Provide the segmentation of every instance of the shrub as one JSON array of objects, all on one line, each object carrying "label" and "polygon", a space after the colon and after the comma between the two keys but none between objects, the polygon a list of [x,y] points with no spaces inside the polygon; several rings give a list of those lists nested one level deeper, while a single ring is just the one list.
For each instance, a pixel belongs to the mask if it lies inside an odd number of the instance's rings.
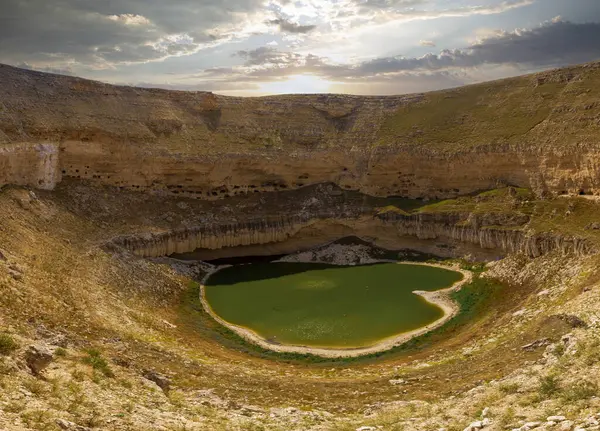
[{"label": "shrub", "polygon": [[102,356],[100,352],[96,349],[87,349],[86,352],[88,356],[83,359],[83,362],[93,367],[94,369],[99,371],[107,377],[114,377],[114,373],[110,368],[108,363]]},{"label": "shrub", "polygon": [[23,386],[30,392],[35,395],[40,395],[45,392],[46,389],[44,383],[38,379],[33,378],[26,380],[23,382]]},{"label": "shrub", "polygon": [[567,387],[563,392],[563,398],[567,401],[575,401],[587,399],[597,395],[599,389],[597,384],[593,382],[587,381],[582,381],[576,383],[571,386]]},{"label": "shrub", "polygon": [[507,394],[513,394],[518,392],[519,388],[519,387],[518,383],[504,383],[499,386],[499,389],[502,393]]},{"label": "shrub", "polygon": [[548,375],[540,378],[540,385],[538,391],[541,396],[545,398],[548,398],[556,394],[561,390],[560,386],[560,382],[557,376],[553,375]]},{"label": "shrub", "polygon": [[13,337],[8,334],[0,334],[0,355],[8,355],[14,351],[18,349],[19,345],[14,339]]}]

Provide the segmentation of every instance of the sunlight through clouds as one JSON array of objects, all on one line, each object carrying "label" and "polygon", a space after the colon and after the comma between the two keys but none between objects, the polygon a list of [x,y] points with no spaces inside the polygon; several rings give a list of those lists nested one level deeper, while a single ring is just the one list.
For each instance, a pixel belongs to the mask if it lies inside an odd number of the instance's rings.
[{"label": "sunlight through clouds", "polygon": [[600,3],[596,0],[573,0],[568,3],[558,0],[202,0],[123,0],[119,2],[83,2],[76,0],[5,0],[0,18],[0,62],[41,70],[63,70],[75,75],[115,83],[245,94],[297,93],[339,91],[354,93],[382,93],[415,92],[482,81],[488,77],[536,71],[545,68],[600,59]]},{"label": "sunlight through clouds", "polygon": [[320,93],[325,93],[330,92],[331,87],[334,83],[313,75],[307,75],[295,75],[289,76],[286,80],[282,81],[270,82],[259,84],[259,92],[266,94],[297,94]]}]

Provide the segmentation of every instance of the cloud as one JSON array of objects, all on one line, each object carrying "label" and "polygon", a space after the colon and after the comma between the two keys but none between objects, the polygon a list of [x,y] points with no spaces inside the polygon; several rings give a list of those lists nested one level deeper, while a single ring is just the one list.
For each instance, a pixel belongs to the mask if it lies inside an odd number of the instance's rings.
[{"label": "cloud", "polygon": [[[60,67],[66,63],[80,69],[113,69],[121,65],[159,61],[172,57],[189,55],[220,44],[247,39],[254,35],[270,33],[273,26],[290,38],[288,45],[299,45],[309,39],[318,44],[326,40],[335,43],[336,37],[347,35],[347,30],[360,28],[392,21],[404,21],[451,16],[463,16],[498,13],[528,4],[535,0],[508,0],[494,6],[458,7],[441,10],[430,0],[330,0],[326,1],[306,0],[292,1],[286,0],[121,0],[117,2],[68,0],[3,0],[0,18],[0,62],[15,64],[26,62],[40,67]],[[431,9],[423,10],[420,5],[434,5]],[[310,19],[311,25],[303,24],[305,19]]]},{"label": "cloud", "polygon": [[281,18],[273,19],[266,22],[271,25],[276,25],[280,27],[280,31],[284,32],[293,33],[299,33],[304,34],[316,29],[316,25],[301,25],[280,17]]},{"label": "cloud", "polygon": [[353,3],[362,8],[369,9],[381,9],[404,8],[411,7],[422,4],[427,3],[427,0],[353,0]]},{"label": "cloud", "polygon": [[284,65],[288,66],[298,62],[304,57],[300,54],[289,52],[283,52],[269,46],[247,51],[245,50],[238,51],[236,55],[245,59],[245,66],[262,66],[269,65],[280,66]]},{"label": "cloud", "polygon": [[96,68],[110,67],[121,62],[144,62],[163,59],[170,56],[184,55],[192,53],[221,41],[225,41],[244,36],[255,25],[264,25],[265,13],[262,0],[121,0],[117,2],[66,0],[3,0],[0,18],[0,61],[14,63],[27,62],[46,65],[70,62],[76,62]]},{"label": "cloud", "polygon": [[418,45],[430,47],[435,47],[436,45],[437,44],[433,41],[429,40],[420,40]]},{"label": "cloud", "polygon": [[23,69],[34,70],[42,72],[57,74],[64,75],[74,75],[73,70],[69,67],[58,68],[50,67],[42,67],[38,68],[28,63],[20,63],[15,66]]},{"label": "cloud", "polygon": [[112,15],[108,16],[109,19],[114,21],[121,22],[126,25],[134,26],[145,25],[151,25],[151,21],[144,17],[144,16],[132,14],[123,14],[119,15]]},{"label": "cloud", "polygon": [[378,58],[354,64],[335,64],[327,58],[309,54],[304,55],[267,46],[252,50],[240,51],[236,54],[245,60],[244,66],[208,69],[189,78],[208,80],[215,79],[252,82],[259,81],[281,80],[291,75],[304,74],[312,74],[331,81],[340,82],[383,82],[395,79],[418,76],[427,77],[443,75],[447,81],[450,75],[470,74],[479,68],[506,66],[535,70],[542,68],[591,61],[600,58],[600,23],[578,24],[554,20],[534,29],[500,33],[482,40],[466,49],[443,50],[437,54],[430,53],[420,57],[404,57],[398,56]]},{"label": "cloud", "polygon": [[485,65],[517,64],[527,67],[536,68],[579,63],[600,59],[600,46],[597,42],[600,38],[600,23],[578,24],[554,20],[534,29],[503,32],[495,36],[486,38],[465,49],[443,50],[438,54],[429,53],[421,57],[404,57],[400,56],[380,58],[353,65],[328,66],[326,70],[330,73],[331,78],[363,78],[386,74],[413,71],[434,71],[456,69],[467,69]]},{"label": "cloud", "polygon": [[536,0],[506,0],[496,4],[454,7],[443,9],[433,7],[428,9],[413,7],[422,4],[431,3],[426,0],[352,0],[355,8],[349,8],[342,14],[332,20],[332,24],[337,27],[360,27],[391,22],[405,22],[417,20],[428,20],[451,17],[465,17],[477,15],[493,15],[503,13],[513,9],[519,8],[533,4]]}]

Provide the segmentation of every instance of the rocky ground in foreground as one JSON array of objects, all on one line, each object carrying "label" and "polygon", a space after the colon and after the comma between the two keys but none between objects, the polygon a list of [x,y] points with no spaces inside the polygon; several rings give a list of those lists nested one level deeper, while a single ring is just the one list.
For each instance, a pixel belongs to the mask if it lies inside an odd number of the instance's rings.
[{"label": "rocky ground in foreground", "polygon": [[[208,268],[203,265],[142,258],[104,249],[106,232],[120,232],[124,221],[108,218],[108,210],[95,216],[69,196],[11,188],[0,191],[0,386],[0,429],[7,430],[316,430],[430,430],[595,429],[599,411],[600,333],[599,329],[600,281],[597,256],[573,255],[557,250],[536,258],[517,253],[482,267],[460,259],[460,263],[480,273],[481,290],[473,289],[465,304],[490,287],[486,280],[498,280],[505,289],[466,321],[408,350],[360,362],[310,362],[307,358],[271,358],[229,338],[201,316],[193,303],[194,281]],[[385,251],[368,249],[364,243],[332,244],[295,256],[338,261],[339,249],[348,259],[341,263],[365,263]],[[568,228],[593,235],[587,216],[580,216],[575,202],[570,217],[562,213],[572,202],[545,202],[541,208],[560,208],[553,217],[553,229],[563,217],[577,221]],[[439,211],[474,211],[482,221],[482,208],[501,208],[499,202],[477,197],[482,202],[454,201],[435,205]],[[532,208],[530,225],[541,231],[543,219],[533,219],[541,211]],[[152,222],[141,204],[139,224]],[[593,201],[582,206],[589,213]]]}]

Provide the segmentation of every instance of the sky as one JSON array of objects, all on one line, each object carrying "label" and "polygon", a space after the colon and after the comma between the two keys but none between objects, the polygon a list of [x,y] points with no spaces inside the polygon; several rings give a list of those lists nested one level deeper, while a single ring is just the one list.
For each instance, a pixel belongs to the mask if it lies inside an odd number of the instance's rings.
[{"label": "sky", "polygon": [[25,68],[83,77],[118,84],[185,90],[208,91],[226,95],[247,96],[289,93],[344,93],[370,95],[404,94],[447,88],[600,59],[600,0],[6,0],[2,0],[0,10],[0,62]]}]

